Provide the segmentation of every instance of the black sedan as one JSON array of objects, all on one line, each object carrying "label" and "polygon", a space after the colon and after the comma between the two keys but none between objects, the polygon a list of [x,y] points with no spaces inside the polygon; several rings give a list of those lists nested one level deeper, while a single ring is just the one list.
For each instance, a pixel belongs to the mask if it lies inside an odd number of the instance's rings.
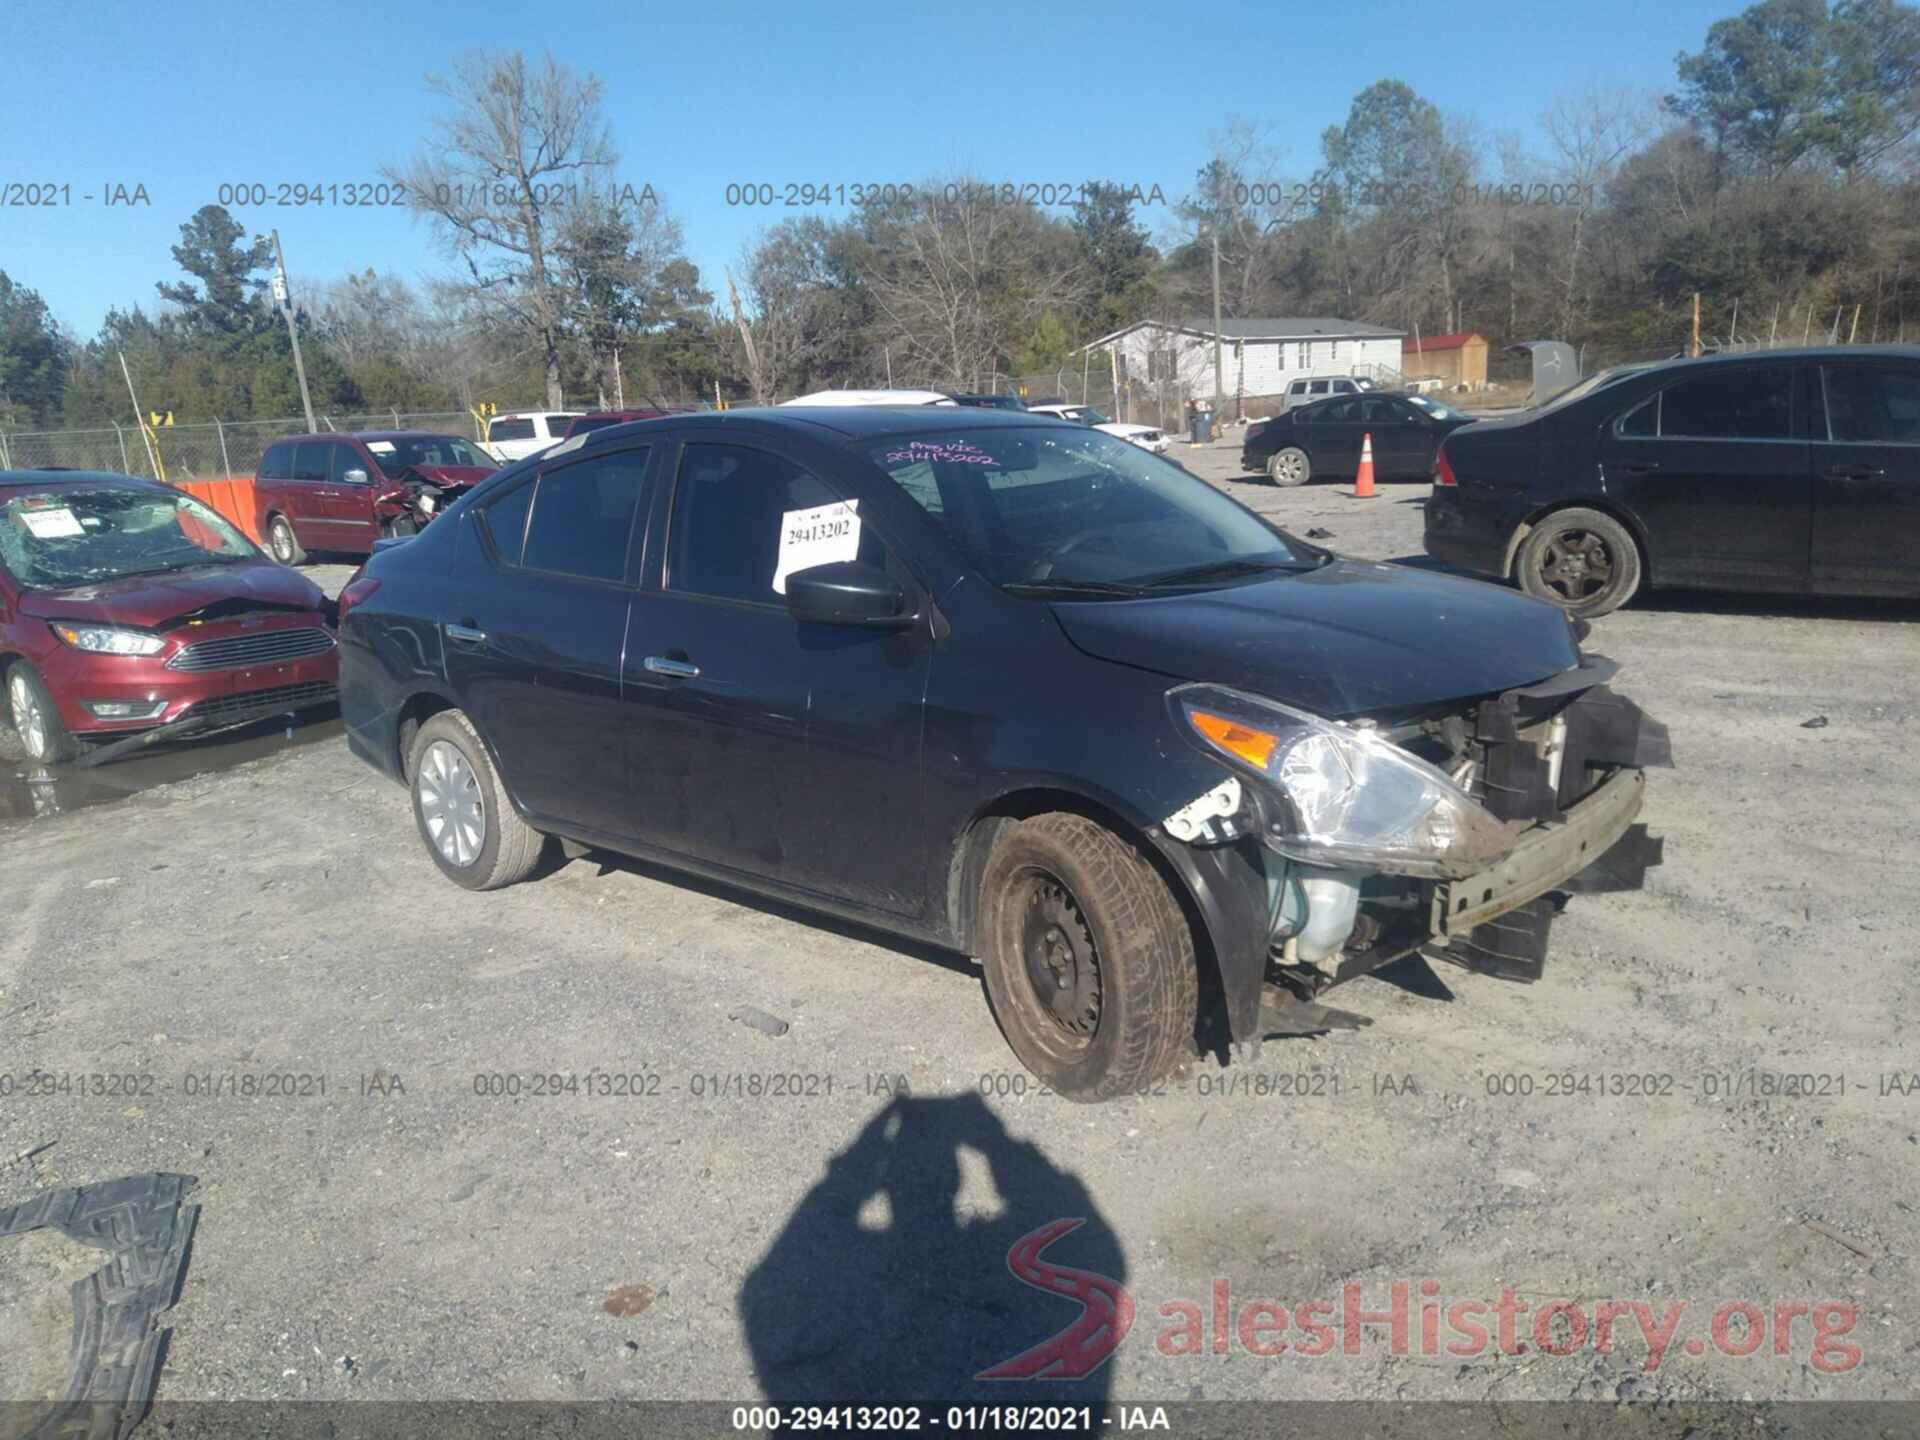
[{"label": "black sedan", "polygon": [[1449,564],[1497,578],[1515,577],[1527,591],[1585,617],[1607,614],[1647,586],[1880,596],[1920,595],[1920,346],[1875,346],[1747,352],[1650,366],[1579,388],[1533,412],[1480,424],[1448,438],[1435,463],[1435,486],[1425,512],[1426,549]]},{"label": "black sedan", "polygon": [[1375,394],[1334,398],[1296,407],[1273,419],[1250,427],[1243,441],[1242,465],[1247,472],[1265,472],[1276,485],[1297,486],[1316,478],[1352,479],[1357,474],[1364,437],[1371,435],[1376,479],[1383,480],[1427,480],[1439,443],[1454,430],[1472,422],[1470,417],[1437,400],[1422,396]]},{"label": "black sedan", "polygon": [[428,856],[458,886],[488,890],[532,875],[549,841],[615,850],[980,957],[992,1012],[1019,1058],[1062,1095],[1090,1100],[1136,1092],[1181,1063],[1206,1036],[1248,1041],[1323,1014],[1313,994],[1426,946],[1491,975],[1537,978],[1559,890],[1632,887],[1658,852],[1634,821],[1660,732],[1605,689],[1610,663],[1580,656],[1573,625],[1554,607],[1480,583],[1339,557],[1288,535],[1176,466],[1103,432],[998,411],[927,407],[712,412],[602,429],[499,473],[420,533],[375,554],[339,597],[343,709],[352,751],[407,788]]}]

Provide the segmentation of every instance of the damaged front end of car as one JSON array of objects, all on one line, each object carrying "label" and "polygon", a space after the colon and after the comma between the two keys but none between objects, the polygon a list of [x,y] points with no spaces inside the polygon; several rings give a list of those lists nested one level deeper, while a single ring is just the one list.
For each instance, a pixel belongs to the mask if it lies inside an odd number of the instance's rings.
[{"label": "damaged front end of car", "polygon": [[1347,721],[1332,721],[1253,694],[1209,684],[1179,685],[1166,694],[1172,721],[1188,741],[1229,769],[1226,780],[1161,822],[1168,838],[1200,849],[1232,845],[1258,865],[1265,881],[1267,953],[1256,1025],[1228,987],[1234,1040],[1329,1028],[1328,1011],[1313,1002],[1325,989],[1417,952],[1498,978],[1527,982],[1541,978],[1552,920],[1568,896],[1640,888],[1663,846],[1639,821],[1647,768],[1672,764],[1666,729],[1606,685],[1618,667],[1591,655],[1560,675],[1490,697]]}]

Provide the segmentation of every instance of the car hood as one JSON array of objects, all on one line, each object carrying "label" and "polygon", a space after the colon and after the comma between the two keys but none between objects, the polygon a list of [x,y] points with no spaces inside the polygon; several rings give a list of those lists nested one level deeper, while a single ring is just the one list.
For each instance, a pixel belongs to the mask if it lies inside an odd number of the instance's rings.
[{"label": "car hood", "polygon": [[88,620],[151,627],[226,601],[249,601],[266,608],[283,607],[321,612],[326,604],[323,592],[306,577],[266,559],[245,563],[201,565],[162,574],[132,576],[119,580],[61,590],[32,590],[21,596],[22,613],[48,619]]},{"label": "car hood", "polygon": [[1159,428],[1140,424],[1117,422],[1097,424],[1091,428],[1123,438],[1130,438],[1143,435],[1161,433]]},{"label": "car hood", "polygon": [[1313,713],[1336,718],[1407,709],[1501,691],[1541,680],[1579,663],[1568,620],[1558,608],[1496,586],[1390,564],[1336,559],[1316,570],[1208,591],[1133,600],[1054,603],[1055,613],[1072,644],[1091,656],[1183,679],[1212,682],[1256,693]]},{"label": "car hood", "polygon": [[494,473],[500,467],[452,466],[422,465],[412,467],[414,473],[439,485],[452,485],[457,484],[472,485]]}]

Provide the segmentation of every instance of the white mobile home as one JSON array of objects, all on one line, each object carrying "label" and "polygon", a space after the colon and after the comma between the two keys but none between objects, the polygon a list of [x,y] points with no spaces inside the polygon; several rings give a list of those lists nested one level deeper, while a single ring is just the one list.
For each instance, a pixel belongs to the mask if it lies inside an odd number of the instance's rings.
[{"label": "white mobile home", "polygon": [[[1224,321],[1219,330],[1223,390],[1230,413],[1281,395],[1289,381],[1305,375],[1356,375],[1387,381],[1398,379],[1401,370],[1403,332],[1341,319],[1292,317]],[[1169,398],[1182,403],[1188,398],[1210,399],[1214,392],[1215,332],[1211,320],[1195,320],[1177,324],[1144,320],[1093,342],[1087,349],[1107,355],[1122,390],[1135,397]]]}]

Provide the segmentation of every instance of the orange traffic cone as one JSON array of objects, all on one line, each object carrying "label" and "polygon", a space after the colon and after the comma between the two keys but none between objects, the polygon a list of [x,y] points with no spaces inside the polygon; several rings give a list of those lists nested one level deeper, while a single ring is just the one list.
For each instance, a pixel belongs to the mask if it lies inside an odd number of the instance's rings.
[{"label": "orange traffic cone", "polygon": [[1363,436],[1363,445],[1352,498],[1370,498],[1375,495],[1374,466],[1370,432]]}]

